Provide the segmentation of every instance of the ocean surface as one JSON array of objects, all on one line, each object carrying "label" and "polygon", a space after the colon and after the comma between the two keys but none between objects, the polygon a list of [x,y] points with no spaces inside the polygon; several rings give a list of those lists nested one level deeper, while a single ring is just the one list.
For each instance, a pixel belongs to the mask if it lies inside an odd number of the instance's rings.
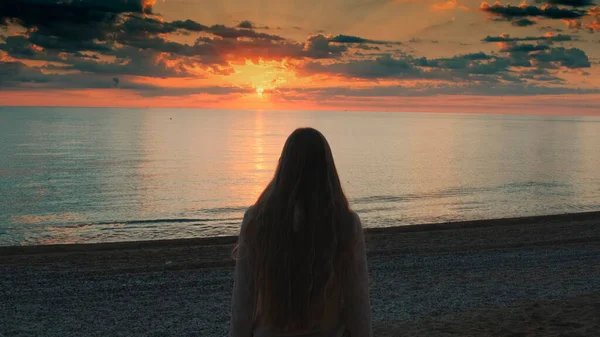
[{"label": "ocean surface", "polygon": [[539,215],[600,210],[600,121],[599,117],[351,112],[309,111],[305,112],[156,109],[22,108],[3,107],[0,111],[0,246],[121,241],[231,235],[237,234],[244,210],[253,203],[271,177],[285,139],[296,127],[311,126],[322,131],[329,140],[345,190],[353,207],[360,215],[366,228],[466,220]]}]

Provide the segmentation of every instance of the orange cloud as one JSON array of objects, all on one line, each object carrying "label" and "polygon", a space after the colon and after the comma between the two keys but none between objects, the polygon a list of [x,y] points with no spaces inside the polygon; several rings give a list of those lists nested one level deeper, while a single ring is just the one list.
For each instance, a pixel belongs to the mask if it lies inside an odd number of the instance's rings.
[{"label": "orange cloud", "polygon": [[563,19],[562,21],[566,24],[569,29],[573,29],[577,30],[582,28],[582,24],[581,20],[571,20]]},{"label": "orange cloud", "polygon": [[594,21],[589,23],[585,25],[585,28],[589,30],[591,32],[600,32],[600,18],[596,18]]},{"label": "orange cloud", "polygon": [[462,5],[458,5],[458,4],[457,0],[448,0],[448,1],[444,3],[436,4],[432,5],[433,10],[446,10],[458,8],[465,10],[470,10],[470,8],[466,6]]}]

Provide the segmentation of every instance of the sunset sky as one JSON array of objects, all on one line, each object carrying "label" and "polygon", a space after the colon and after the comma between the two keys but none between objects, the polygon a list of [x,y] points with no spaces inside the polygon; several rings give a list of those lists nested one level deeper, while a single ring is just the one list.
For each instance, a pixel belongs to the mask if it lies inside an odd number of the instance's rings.
[{"label": "sunset sky", "polygon": [[490,112],[600,115],[600,8],[590,0],[533,0],[522,2],[485,3],[473,0],[233,0],[211,1],[188,0],[1,0],[0,5],[0,105],[146,107],[187,107],[241,109],[346,109],[350,110]]}]

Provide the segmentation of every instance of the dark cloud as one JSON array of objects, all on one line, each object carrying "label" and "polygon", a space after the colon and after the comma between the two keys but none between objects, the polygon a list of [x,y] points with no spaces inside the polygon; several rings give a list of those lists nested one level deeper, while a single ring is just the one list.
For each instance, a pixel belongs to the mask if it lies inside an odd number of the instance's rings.
[{"label": "dark cloud", "polygon": [[327,74],[360,79],[383,79],[387,78],[402,79],[431,79],[446,80],[475,79],[483,81],[497,81],[497,77],[508,71],[509,62],[483,53],[471,53],[448,58],[428,59],[424,57],[416,58],[407,56],[398,58],[387,55],[381,56],[374,59],[356,60],[325,65],[316,62],[310,63],[302,68],[302,72],[309,74]]},{"label": "dark cloud", "polygon": [[0,88],[17,86],[23,83],[41,83],[48,82],[44,75],[41,71],[37,69],[33,69],[21,62],[0,62]]},{"label": "dark cloud", "polygon": [[247,20],[243,20],[245,21],[241,21],[237,26],[239,28],[249,29],[253,29],[255,28],[254,24],[251,21]]},{"label": "dark cloud", "polygon": [[555,48],[551,48],[539,53],[534,53],[530,55],[531,58],[541,62],[548,63],[557,63],[564,67],[571,68],[589,68],[591,65],[588,57],[584,51],[580,49],[576,48],[568,48],[559,47]]},{"label": "dark cloud", "polygon": [[69,40],[106,40],[114,25],[118,23],[122,13],[151,13],[151,6],[145,4],[144,0],[83,0],[73,1],[51,0],[1,0],[0,5],[0,24],[17,24],[26,28],[34,29],[41,35],[60,37]]},{"label": "dark cloud", "polygon": [[504,60],[509,62],[510,66],[516,67],[535,68],[541,70],[561,67],[572,68],[587,68],[591,66],[587,55],[583,50],[576,48],[553,47],[546,43],[535,44],[517,43],[517,41],[535,41],[537,38],[513,38],[506,35],[501,37],[487,37],[485,40],[489,42],[500,42],[500,52],[506,54]]},{"label": "dark cloud", "polygon": [[[268,26],[257,26],[254,22],[247,20],[242,20],[237,26],[236,24],[236,28],[249,29],[265,29],[267,30],[272,28]],[[281,27],[277,27],[274,29],[281,29]]]},{"label": "dark cloud", "polygon": [[9,56],[16,58],[20,58],[31,59],[37,55],[37,52],[32,45],[25,36],[15,35],[17,36],[7,36],[9,37],[2,36],[3,43],[0,46],[0,50],[4,50]]},{"label": "dark cloud", "polygon": [[74,70],[86,73],[115,76],[126,75],[153,77],[188,77],[194,75],[188,71],[183,63],[169,64],[167,59],[158,58],[154,51],[141,51],[131,48],[120,51],[124,54],[128,51],[130,55],[135,55],[135,58],[123,58],[113,62],[74,58],[66,60],[67,65],[61,66],[51,64],[43,67],[44,69],[51,70]]},{"label": "dark cloud", "polygon": [[482,65],[482,63],[477,61],[487,61],[492,59],[493,57],[482,52],[478,52],[480,53],[475,53],[459,55],[450,58],[446,58],[430,59],[422,58],[416,59],[416,64],[420,66],[438,68],[449,69],[453,70],[464,69],[470,68],[475,69]]},{"label": "dark cloud", "polygon": [[395,44],[402,44],[399,42],[379,41],[375,40],[367,39],[355,36],[342,35],[338,35],[329,39],[331,42],[340,43],[346,43],[369,44],[378,44],[382,45]]},{"label": "dark cloud", "polygon": [[[61,58],[58,51],[47,49],[42,49],[31,43],[28,37],[21,35],[15,35],[2,38],[4,42],[0,44],[0,50],[4,51],[7,55],[16,59],[56,62],[63,62],[65,58]],[[80,57],[85,54],[79,52],[76,52],[72,55]]]},{"label": "dark cloud", "polygon": [[143,0],[83,0],[73,1],[51,0],[3,0],[0,4],[0,23],[16,22],[26,27],[51,26],[53,21],[57,22],[86,23],[95,23],[100,21],[113,20],[116,18],[116,14],[127,13],[151,13],[151,6],[144,6]]},{"label": "dark cloud", "polygon": [[549,32],[563,32],[563,29],[550,26],[543,26],[538,28],[540,29],[538,30]]},{"label": "dark cloud", "polygon": [[229,27],[222,25],[213,25],[206,30],[214,35],[224,38],[234,39],[243,38],[260,39],[276,41],[281,41],[286,39],[279,36],[264,33],[260,33],[253,30],[247,29],[238,29]]},{"label": "dark cloud", "polygon": [[343,52],[347,51],[347,47],[343,45],[338,45],[332,44],[330,39],[325,36],[321,34],[316,34],[318,35],[313,35],[308,38],[303,49],[305,55],[310,58],[332,58],[339,57]]},{"label": "dark cloud", "polygon": [[413,37],[408,40],[409,43],[431,43],[435,44],[439,43],[439,40],[424,40],[417,37]]},{"label": "dark cloud", "polygon": [[317,62],[308,63],[302,67],[302,71],[307,73],[326,74],[331,74],[345,77],[366,79],[399,78],[409,78],[413,79],[419,77],[420,70],[412,64],[409,60],[397,59],[389,55],[373,59],[365,60],[355,60],[347,62],[324,65]]},{"label": "dark cloud", "polygon": [[522,27],[524,27],[534,25],[537,23],[527,18],[520,18],[522,19],[513,20],[512,23],[513,26]]},{"label": "dark cloud", "polygon": [[115,31],[123,35],[134,35],[157,34],[163,34],[170,33],[176,31],[176,28],[169,24],[150,17],[145,17],[134,15],[129,15],[125,21],[120,25]]},{"label": "dark cloud", "polygon": [[573,36],[560,34],[536,37],[512,37],[506,34],[499,36],[488,36],[481,40],[484,42],[508,42],[531,41],[547,41],[558,42],[571,41]]},{"label": "dark cloud", "polygon": [[508,5],[505,6],[498,3],[490,5],[485,2],[480,7],[481,11],[508,19],[534,17],[542,17],[552,19],[575,19],[583,17],[587,14],[585,10],[570,9],[547,6],[541,7],[525,5],[516,6]]},{"label": "dark cloud", "polygon": [[210,56],[214,57],[218,56],[217,52],[213,46],[207,44],[201,45],[190,45],[169,41],[159,37],[149,36],[125,36],[118,40],[121,43],[144,50],[152,50],[160,52],[170,53],[185,56]]},{"label": "dark cloud", "polygon": [[538,51],[547,50],[551,48],[546,45],[542,45],[524,44],[514,44],[516,45],[511,45],[501,49],[500,52],[511,53],[530,53],[536,51]]},{"label": "dark cloud", "polygon": [[109,52],[112,48],[111,44],[104,42],[101,43],[88,40],[79,40],[74,41],[59,37],[39,34],[35,32],[30,34],[28,41],[33,44],[46,49],[63,52],[74,53],[82,51],[88,51],[104,53]]},{"label": "dark cloud", "polygon": [[[341,76],[349,78],[373,80],[390,78],[399,79],[429,79],[445,81],[457,81],[497,83],[506,82],[521,82],[527,80],[550,82],[560,82],[559,78],[550,73],[548,69],[563,68],[586,68],[591,66],[588,57],[582,50],[575,48],[552,47],[548,42],[553,41],[568,41],[571,37],[565,35],[534,37],[514,38],[507,35],[499,37],[488,37],[483,40],[489,42],[501,42],[500,52],[504,55],[488,54],[482,52],[459,55],[453,57],[428,59],[424,57],[416,58],[406,55],[399,57],[394,57],[386,55],[373,59],[356,60],[326,64],[315,62],[309,63],[300,69],[301,75],[327,74]],[[538,41],[540,44],[530,44],[516,43],[523,41]]]},{"label": "dark cloud", "polygon": [[590,0],[548,0],[542,1],[538,0],[537,3],[545,2],[551,5],[561,5],[575,7],[583,7],[590,6],[594,5],[594,2]]},{"label": "dark cloud", "polygon": [[40,90],[55,89],[101,89],[118,88],[121,90],[132,90],[137,92],[140,96],[147,97],[157,97],[184,96],[198,94],[203,94],[216,95],[249,93],[255,90],[251,88],[244,88],[232,86],[211,86],[176,88],[166,88],[145,83],[133,82],[117,77],[113,77],[102,74],[67,74],[63,75],[57,74],[44,74],[37,69],[29,67],[21,62],[0,62],[0,86],[3,90],[16,89]]},{"label": "dark cloud", "polygon": [[379,51],[382,49],[378,46],[372,46],[365,44],[360,44],[356,45],[356,48],[364,50],[374,50]]},{"label": "dark cloud", "polygon": [[171,26],[177,29],[181,29],[194,32],[198,32],[207,31],[208,27],[189,19],[188,19],[184,21],[178,20],[171,22]]}]

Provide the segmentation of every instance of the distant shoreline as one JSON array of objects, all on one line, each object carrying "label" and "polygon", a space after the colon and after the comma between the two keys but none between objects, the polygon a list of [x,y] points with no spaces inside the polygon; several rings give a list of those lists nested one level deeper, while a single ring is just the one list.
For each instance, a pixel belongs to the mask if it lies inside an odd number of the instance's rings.
[{"label": "distant shoreline", "polygon": [[[39,254],[67,253],[118,250],[129,250],[195,246],[234,245],[237,240],[237,236],[216,236],[208,237],[156,240],[127,241],[92,243],[37,245],[9,246],[0,246],[0,256]],[[582,221],[600,219],[600,211],[578,213],[567,213],[552,215],[531,216],[450,222],[395,226],[378,228],[365,228],[366,236],[405,233],[450,230],[489,227],[523,225],[568,221]]]}]

